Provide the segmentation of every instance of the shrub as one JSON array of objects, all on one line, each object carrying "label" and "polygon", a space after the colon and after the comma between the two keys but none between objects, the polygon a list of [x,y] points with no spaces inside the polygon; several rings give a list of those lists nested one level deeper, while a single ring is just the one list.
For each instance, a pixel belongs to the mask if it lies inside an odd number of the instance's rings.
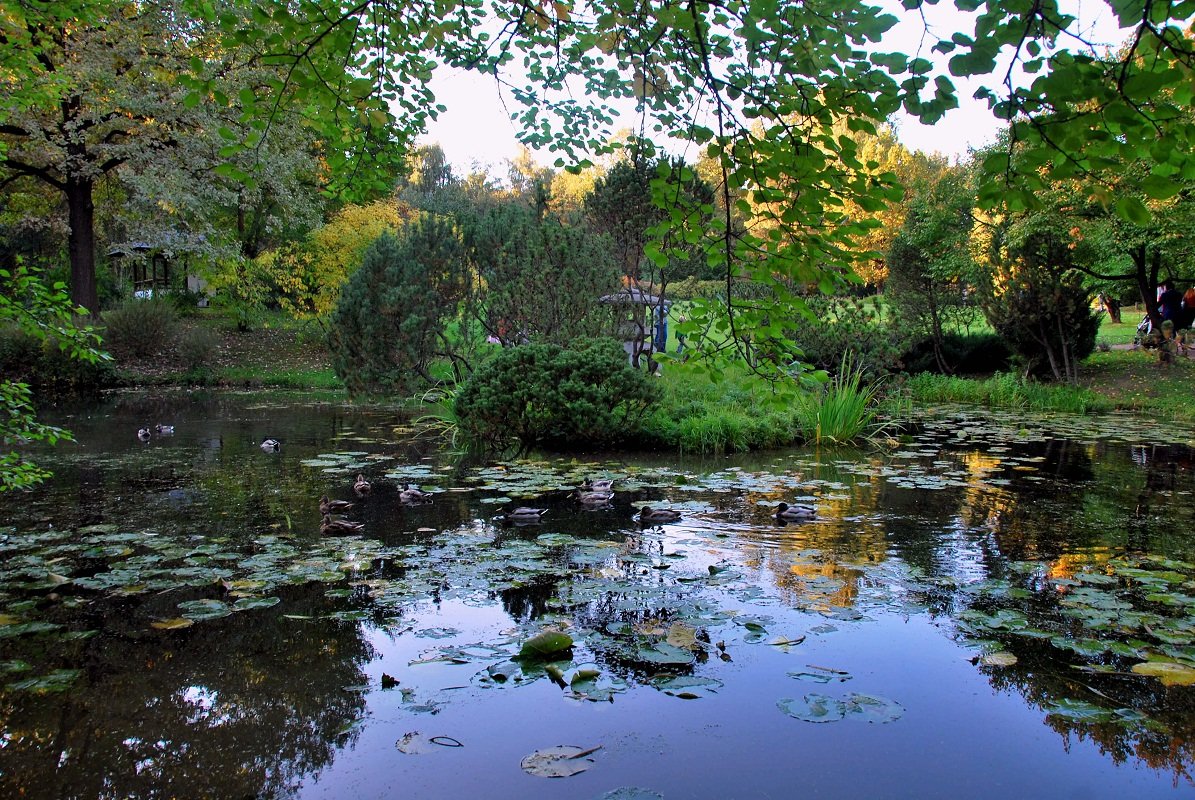
[{"label": "shrub", "polygon": [[[1009,370],[1013,353],[1000,337],[992,333],[961,334],[948,333],[943,336],[941,345],[943,360],[953,367],[955,374],[986,374]],[[925,372],[941,373],[940,365],[934,353],[932,338],[926,337],[915,343],[901,358],[904,371],[913,374]]]},{"label": "shrub", "polygon": [[796,321],[792,336],[804,353],[805,361],[817,368],[832,371],[842,363],[844,357],[849,355],[857,366],[867,372],[881,374],[898,370],[901,364],[901,356],[908,346],[910,335],[894,326],[882,318],[880,308],[872,299],[847,297],[818,297],[809,298],[807,303],[818,319],[812,321],[802,318]]},{"label": "shrub", "polygon": [[9,380],[28,384],[37,399],[74,396],[92,396],[115,384],[115,373],[110,361],[87,362],[73,358],[61,349],[54,337],[43,341],[23,331],[15,325],[7,324],[0,327],[0,372]]},{"label": "shrub", "polygon": [[104,341],[109,350],[119,359],[145,358],[156,355],[166,348],[173,338],[178,324],[177,312],[169,302],[158,298],[129,300],[103,314]]},{"label": "shrub", "polygon": [[454,411],[464,438],[490,449],[502,449],[515,440],[525,448],[539,444],[574,447],[608,445],[636,437],[645,411],[658,399],[659,391],[647,374],[630,367],[622,347],[611,339],[580,340],[572,350],[545,343],[504,348],[474,373],[457,394]]},{"label": "shrub", "polygon": [[177,347],[180,365],[189,371],[199,371],[209,368],[212,364],[220,343],[219,337],[207,327],[198,326],[187,329],[179,337]]}]

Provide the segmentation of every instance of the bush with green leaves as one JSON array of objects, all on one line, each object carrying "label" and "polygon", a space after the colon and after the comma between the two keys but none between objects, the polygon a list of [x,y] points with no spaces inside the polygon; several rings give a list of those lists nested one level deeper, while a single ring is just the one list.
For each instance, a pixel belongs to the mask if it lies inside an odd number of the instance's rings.
[{"label": "bush with green leaves", "polygon": [[810,297],[807,302],[816,319],[799,318],[794,320],[792,338],[804,352],[804,360],[816,368],[831,371],[836,370],[848,354],[858,369],[870,374],[880,375],[898,370],[901,365],[900,358],[912,340],[911,334],[884,318],[881,307],[874,299],[845,296],[831,297]]},{"label": "bush with green leaves", "polygon": [[658,399],[660,393],[647,373],[631,368],[621,344],[611,339],[580,340],[570,350],[552,344],[533,344],[504,348],[474,372],[455,397],[455,415],[465,439],[490,450],[502,450],[516,442],[524,448],[541,445],[570,448],[607,446],[636,438],[645,413]]},{"label": "bush with green leaves", "polygon": [[926,336],[914,342],[902,356],[903,371],[912,374],[929,372],[943,374],[942,362],[951,366],[950,374],[976,375],[1009,370],[1013,355],[1002,338],[993,333],[945,333],[938,342],[931,336]]},{"label": "bush with green leaves", "polygon": [[178,314],[171,302],[158,298],[128,300],[103,314],[104,343],[119,360],[139,359],[155,356],[164,350],[172,343],[178,327]]},{"label": "bush with green leaves", "polygon": [[220,344],[219,336],[208,327],[200,325],[189,328],[178,337],[177,349],[180,365],[189,371],[195,372],[205,370],[211,366]]},{"label": "bush with green leaves", "polygon": [[455,319],[468,287],[464,248],[454,225],[446,219],[428,215],[402,229],[396,236],[385,232],[366,250],[361,268],[356,271],[345,286],[330,321],[329,342],[334,370],[352,394],[411,394],[424,385],[435,383],[430,367],[436,358],[451,358],[455,348],[448,338],[451,321]]},{"label": "bush with green leaves", "polygon": [[1025,374],[1075,382],[1079,363],[1094,351],[1101,318],[1092,309],[1090,290],[1078,270],[1068,269],[1072,254],[1065,239],[1049,233],[1034,232],[1009,249],[1008,256],[995,264],[983,303],[984,313],[992,327],[1014,353]]},{"label": "bush with green leaves", "polygon": [[8,323],[0,325],[0,372],[8,379],[27,385],[36,400],[41,401],[57,398],[93,397],[116,384],[115,372],[110,360],[79,360],[61,348],[56,337],[39,338],[14,324]]}]

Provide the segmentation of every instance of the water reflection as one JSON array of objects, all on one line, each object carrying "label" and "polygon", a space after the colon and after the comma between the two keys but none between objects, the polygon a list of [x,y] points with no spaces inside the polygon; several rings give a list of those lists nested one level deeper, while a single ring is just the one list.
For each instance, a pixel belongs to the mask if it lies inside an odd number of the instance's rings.
[{"label": "water reflection", "polygon": [[[1195,663],[1189,612],[1194,603],[1190,454],[1184,448],[1145,446],[1135,439],[1046,434],[1041,426],[968,413],[937,419],[893,453],[789,453],[703,462],[661,456],[595,464],[571,458],[459,468],[441,462],[400,416],[380,410],[212,395],[190,399],[122,397],[113,407],[58,420],[76,430],[81,444],[50,455],[59,479],[34,493],[0,502],[15,531],[0,538],[0,628],[3,730],[0,790],[32,797],[154,796],[389,796],[394,779],[427,796],[554,796],[511,767],[537,746],[604,737],[609,753],[605,776],[569,779],[580,797],[635,783],[705,797],[719,794],[720,764],[750,765],[747,796],[788,791],[789,780],[763,767],[794,752],[819,753],[832,772],[851,773],[857,755],[920,796],[994,796],[1064,790],[1067,774],[1097,775],[1108,794],[1160,795],[1191,787],[1193,691],[1129,671],[1144,660]],[[817,674],[877,696],[891,694],[910,713],[864,736],[790,719],[776,709],[778,699],[804,696]],[[365,525],[365,538],[320,539],[318,497],[349,499],[357,470],[378,487],[348,513]],[[466,743],[448,771],[440,761],[393,755],[397,738],[431,726]],[[546,665],[517,660],[522,642],[548,627],[575,640],[568,655]],[[1041,764],[1055,783],[1023,783],[978,756],[988,746]],[[569,494],[582,478],[600,472],[620,476],[610,506],[587,510]],[[549,509],[543,525],[507,526],[496,522],[500,509],[524,502]],[[632,515],[648,502],[673,505],[684,513],[677,524],[639,526]],[[647,731],[662,757],[647,767],[634,749],[617,745],[632,730]],[[816,519],[777,524],[773,510],[779,501],[815,504]],[[967,742],[968,712],[1017,719]],[[815,794],[850,797],[863,791],[828,775],[808,779]],[[409,482],[437,491],[430,505],[402,506],[394,488]],[[970,772],[961,787],[930,768],[943,757]],[[1043,719],[1065,750],[1028,748]],[[138,426],[175,423],[176,434],[136,441]],[[711,725],[740,746],[706,751]],[[921,745],[922,756],[903,754],[891,737]],[[256,446],[265,435],[284,442],[276,455]],[[1116,770],[1124,762],[1156,773]]]}]

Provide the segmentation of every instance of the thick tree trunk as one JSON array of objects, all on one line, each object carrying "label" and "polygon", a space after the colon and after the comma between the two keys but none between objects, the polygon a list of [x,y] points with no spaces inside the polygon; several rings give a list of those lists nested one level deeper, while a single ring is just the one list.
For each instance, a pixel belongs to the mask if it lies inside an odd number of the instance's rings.
[{"label": "thick tree trunk", "polygon": [[73,304],[84,307],[91,314],[98,314],[99,308],[96,284],[93,183],[90,179],[72,178],[67,182],[65,193],[68,207],[70,230],[68,247],[71,269],[71,296]]}]

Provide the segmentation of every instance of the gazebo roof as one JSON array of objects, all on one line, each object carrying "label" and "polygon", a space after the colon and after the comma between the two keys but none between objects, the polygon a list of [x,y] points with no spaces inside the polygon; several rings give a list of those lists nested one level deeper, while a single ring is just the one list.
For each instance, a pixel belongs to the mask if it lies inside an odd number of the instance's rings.
[{"label": "gazebo roof", "polygon": [[662,302],[665,307],[671,305],[671,301],[663,301],[659,296],[648,293],[637,287],[632,286],[622,288],[617,292],[601,297],[599,302],[622,305],[660,306]]}]

